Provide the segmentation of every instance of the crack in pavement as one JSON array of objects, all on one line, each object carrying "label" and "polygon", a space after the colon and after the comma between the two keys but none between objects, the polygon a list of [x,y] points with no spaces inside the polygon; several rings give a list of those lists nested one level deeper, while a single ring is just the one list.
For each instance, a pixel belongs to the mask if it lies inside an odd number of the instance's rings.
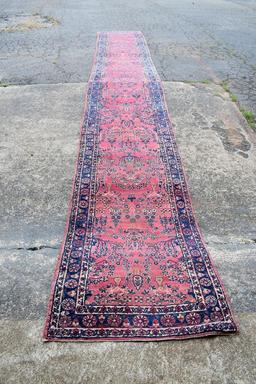
[{"label": "crack in pavement", "polygon": [[43,249],[59,249],[59,246],[40,245],[38,246],[21,247],[0,247],[0,250],[20,250],[37,251]]},{"label": "crack in pavement", "polygon": [[[57,251],[60,247],[60,244],[55,246],[45,245],[31,246],[25,247],[27,246],[21,247],[0,247],[0,250],[21,250],[34,251],[38,251],[44,249],[57,249]],[[205,242],[206,245],[217,244],[235,244],[239,245],[246,244],[252,244],[256,243],[256,238],[251,238],[253,239],[240,239],[236,241],[231,240],[229,241],[216,241],[212,240],[206,241]]]}]

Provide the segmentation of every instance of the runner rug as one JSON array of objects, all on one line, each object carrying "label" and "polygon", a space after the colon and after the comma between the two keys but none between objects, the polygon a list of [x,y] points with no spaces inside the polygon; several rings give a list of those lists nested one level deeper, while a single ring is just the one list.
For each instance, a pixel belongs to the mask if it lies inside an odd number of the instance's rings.
[{"label": "runner rug", "polygon": [[205,246],[195,220],[178,150],[166,105],[160,80],[152,61],[143,35],[139,32],[98,33],[96,54],[88,86],[86,107],[82,124],[78,159],[76,167],[71,205],[63,244],[57,264],[43,339],[50,341],[141,340],[157,340],[195,337],[229,333],[237,330],[225,292]]}]

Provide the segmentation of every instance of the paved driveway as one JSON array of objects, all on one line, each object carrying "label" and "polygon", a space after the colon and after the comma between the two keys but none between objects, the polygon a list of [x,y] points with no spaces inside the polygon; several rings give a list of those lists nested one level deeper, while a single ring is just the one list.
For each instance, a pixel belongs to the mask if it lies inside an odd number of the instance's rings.
[{"label": "paved driveway", "polygon": [[3,83],[20,84],[78,82],[87,80],[95,43],[95,33],[100,30],[141,30],[145,35],[149,44],[155,64],[163,80],[170,81],[200,81],[209,80],[217,82],[225,80],[244,106],[256,112],[256,86],[255,82],[256,62],[255,37],[256,15],[256,2],[248,0],[173,0],[78,0],[74,1],[56,0],[49,1],[37,0],[28,0],[21,2],[14,0],[0,0],[0,31],[10,31],[1,34],[0,79]]}]

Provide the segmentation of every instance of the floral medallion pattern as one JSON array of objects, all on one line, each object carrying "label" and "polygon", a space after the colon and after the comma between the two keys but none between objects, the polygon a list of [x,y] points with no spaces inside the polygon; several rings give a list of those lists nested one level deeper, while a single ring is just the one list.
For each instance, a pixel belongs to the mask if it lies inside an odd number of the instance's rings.
[{"label": "floral medallion pattern", "polygon": [[87,106],[81,131],[80,147],[75,178],[70,212],[65,239],[57,264],[44,335],[45,340],[154,340],[192,337],[233,332],[237,330],[225,293],[204,245],[194,217],[177,147],[167,110],[159,77],[153,64],[143,35],[139,32],[110,32],[98,34],[97,52],[88,87]]}]

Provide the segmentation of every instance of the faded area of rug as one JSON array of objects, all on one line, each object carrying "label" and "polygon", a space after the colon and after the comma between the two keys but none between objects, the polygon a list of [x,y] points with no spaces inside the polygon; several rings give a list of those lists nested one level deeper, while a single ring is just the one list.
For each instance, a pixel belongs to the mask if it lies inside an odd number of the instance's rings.
[{"label": "faded area of rug", "polygon": [[55,271],[44,334],[44,341],[155,340],[196,337],[229,333],[237,330],[225,292],[204,244],[194,217],[180,158],[164,98],[160,80],[152,61],[143,35],[139,32],[103,32],[98,34],[97,49],[88,87],[86,107],[81,131],[80,144],[72,197],[65,237]]}]

